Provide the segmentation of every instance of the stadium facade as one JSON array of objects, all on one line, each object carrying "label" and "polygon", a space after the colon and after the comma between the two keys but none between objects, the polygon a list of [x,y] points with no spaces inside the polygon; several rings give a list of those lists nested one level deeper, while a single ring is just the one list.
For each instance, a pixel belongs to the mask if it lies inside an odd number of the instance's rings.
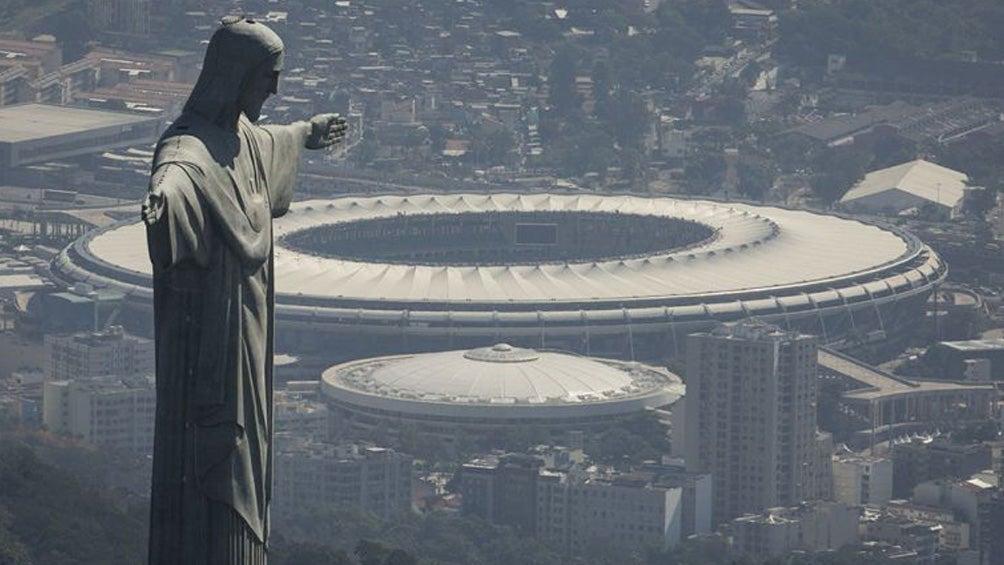
[{"label": "stadium facade", "polygon": [[[862,343],[901,344],[922,321],[926,299],[948,273],[944,261],[916,237],[897,228],[824,213],[741,203],[618,195],[488,193],[387,195],[314,200],[294,204],[288,215],[275,222],[278,346],[285,351],[338,349],[352,359],[395,353],[479,347],[504,341],[520,347],[562,350],[629,359],[655,359],[681,353],[687,334],[709,329],[719,323],[756,315],[783,328],[818,335],[823,344],[839,348]],[[68,284],[81,282],[126,293],[129,320],[148,326],[152,308],[150,272],[142,223],[126,223],[88,234],[64,250],[53,263],[53,274]]]},{"label": "stadium facade", "polygon": [[487,437],[506,432],[547,434],[552,441],[564,441],[570,432],[604,428],[652,409],[667,408],[682,397],[685,389],[680,378],[666,370],[638,363],[585,357],[561,352],[516,348],[502,342],[491,347],[383,357],[352,361],[331,367],[322,374],[322,391],[331,408],[336,430],[353,429],[364,434],[378,429],[381,433],[431,435],[451,440],[461,437]]}]

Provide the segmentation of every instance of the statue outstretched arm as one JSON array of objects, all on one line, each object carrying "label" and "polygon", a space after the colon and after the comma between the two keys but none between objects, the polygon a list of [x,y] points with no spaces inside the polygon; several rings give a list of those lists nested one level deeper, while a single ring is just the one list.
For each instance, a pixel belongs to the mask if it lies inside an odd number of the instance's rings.
[{"label": "statue outstretched arm", "polygon": [[343,141],[347,132],[348,126],[344,118],[336,113],[328,113],[326,114],[318,114],[309,120],[310,131],[305,143],[306,149],[321,149],[334,145]]},{"label": "statue outstretched arm", "polygon": [[341,142],[345,137],[347,126],[344,119],[337,114],[319,114],[308,121],[295,122],[288,125],[265,125],[260,127],[267,135],[265,141],[262,145],[268,166],[266,175],[273,217],[279,217],[285,214],[292,200],[296,174],[302,151],[306,149],[321,149]]}]

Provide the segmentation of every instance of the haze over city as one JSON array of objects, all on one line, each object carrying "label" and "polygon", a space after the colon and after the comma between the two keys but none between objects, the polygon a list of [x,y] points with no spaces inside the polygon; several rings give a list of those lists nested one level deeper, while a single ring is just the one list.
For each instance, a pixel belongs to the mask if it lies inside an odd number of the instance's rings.
[{"label": "haze over city", "polygon": [[1004,6],[992,0],[417,0],[6,0],[0,3],[0,564],[517,565],[1004,564],[1004,250]]}]

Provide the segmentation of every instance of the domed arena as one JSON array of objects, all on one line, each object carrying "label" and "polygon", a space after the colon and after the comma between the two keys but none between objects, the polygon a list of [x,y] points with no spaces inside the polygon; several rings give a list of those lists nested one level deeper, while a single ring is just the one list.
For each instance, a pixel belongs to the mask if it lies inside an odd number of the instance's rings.
[{"label": "domed arena", "polygon": [[322,374],[322,391],[328,401],[339,429],[356,429],[362,433],[377,427],[392,432],[404,429],[451,439],[460,434],[475,435],[533,428],[556,439],[571,431],[598,428],[652,409],[669,406],[683,396],[684,388],[679,378],[668,371],[634,362],[604,360],[557,352],[516,348],[502,342],[491,347],[358,360],[331,367]]},{"label": "domed arena", "polygon": [[[655,359],[679,354],[688,333],[707,330],[718,323],[755,315],[782,327],[818,335],[824,343],[837,347],[863,343],[901,344],[922,319],[926,299],[946,274],[946,265],[928,246],[901,229],[823,213],[741,203],[627,195],[487,193],[356,196],[297,202],[286,216],[275,221],[278,346],[284,351],[337,350],[346,358],[473,347],[504,341],[520,347],[563,350],[628,359]],[[125,292],[131,319],[143,323],[152,310],[151,274],[142,223],[131,222],[90,233],[64,250],[53,263],[53,273],[68,284],[83,282]]]}]

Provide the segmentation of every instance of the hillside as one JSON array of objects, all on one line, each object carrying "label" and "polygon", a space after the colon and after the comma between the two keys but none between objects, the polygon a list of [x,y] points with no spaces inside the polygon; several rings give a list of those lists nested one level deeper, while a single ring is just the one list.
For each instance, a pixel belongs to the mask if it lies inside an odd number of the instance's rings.
[{"label": "hillside", "polygon": [[7,565],[38,565],[133,564],[145,560],[146,510],[141,505],[127,511],[117,508],[105,493],[82,485],[67,473],[40,461],[32,449],[22,442],[9,437],[0,438],[0,563]]},{"label": "hillside", "polygon": [[39,22],[63,10],[72,4],[78,3],[79,0],[6,0],[0,3],[0,32],[9,32],[26,33],[33,29]]}]

